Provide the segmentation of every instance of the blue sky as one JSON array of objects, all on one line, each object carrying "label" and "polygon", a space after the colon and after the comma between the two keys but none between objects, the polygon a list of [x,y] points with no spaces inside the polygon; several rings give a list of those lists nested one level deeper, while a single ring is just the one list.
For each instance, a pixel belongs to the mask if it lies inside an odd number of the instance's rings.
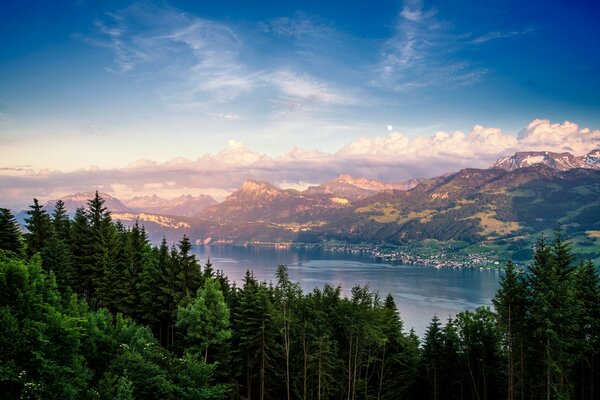
[{"label": "blue sky", "polygon": [[469,132],[477,125],[498,129],[514,137],[536,119],[548,120],[550,126],[573,120],[580,130],[600,128],[600,23],[600,7],[596,1],[412,1],[214,1],[126,2],[128,1],[21,1],[0,5],[0,140],[0,168],[71,172],[80,168],[105,169],[123,168],[140,159],[163,164],[177,158],[196,160],[206,154],[215,156],[243,148],[242,159],[256,153],[272,158],[283,157],[293,146],[335,155],[362,138],[386,140],[398,132],[408,139],[430,138],[438,132]]}]

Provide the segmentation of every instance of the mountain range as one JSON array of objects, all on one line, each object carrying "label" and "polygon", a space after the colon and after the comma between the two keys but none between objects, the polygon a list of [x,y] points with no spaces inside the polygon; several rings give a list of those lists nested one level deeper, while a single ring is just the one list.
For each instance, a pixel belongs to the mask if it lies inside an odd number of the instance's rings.
[{"label": "mountain range", "polygon": [[600,169],[600,149],[596,149],[583,156],[577,157],[569,153],[559,153],[543,151],[529,152],[516,152],[513,156],[501,158],[494,163],[491,168],[499,168],[511,171],[520,168],[527,167],[538,164],[542,164],[557,170],[564,171],[577,168],[590,169]]},{"label": "mountain range", "polygon": [[[185,233],[198,242],[286,242],[319,243],[325,241],[403,245],[418,243],[457,244],[466,247],[493,249],[517,257],[528,257],[520,253],[531,246],[530,239],[540,233],[550,233],[561,225],[580,252],[593,258],[600,257],[600,149],[578,158],[569,153],[522,152],[500,159],[487,169],[468,168],[438,177],[395,183],[389,183],[344,175],[305,190],[282,189],[268,182],[248,181],[219,204],[208,196],[183,196],[168,201],[155,196],[139,197],[123,202],[106,194],[102,194],[113,217],[129,225],[137,220],[145,226],[152,240],[159,241],[164,236],[173,241],[178,240]],[[81,193],[63,198],[68,211],[83,206],[93,193]],[[49,202],[45,207],[52,208],[55,202]]]}]

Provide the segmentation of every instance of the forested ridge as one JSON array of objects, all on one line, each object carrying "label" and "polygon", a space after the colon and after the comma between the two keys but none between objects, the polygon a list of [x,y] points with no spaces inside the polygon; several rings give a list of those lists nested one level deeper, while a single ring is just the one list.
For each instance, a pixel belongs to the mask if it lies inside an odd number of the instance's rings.
[{"label": "forested ridge", "polygon": [[151,245],[142,226],[127,228],[112,219],[98,194],[70,219],[61,201],[49,215],[35,199],[27,214],[27,234],[23,234],[9,209],[0,209],[0,398],[5,399],[429,399],[593,399],[600,398],[600,279],[592,262],[575,262],[570,246],[557,231],[555,238],[538,240],[531,265],[523,272],[508,262],[493,307],[461,312],[453,319],[441,322],[435,315],[422,340],[411,331],[406,332],[392,296],[381,297],[366,287],[354,286],[349,297],[342,296],[341,287],[327,286],[305,294],[300,286],[289,279],[285,266],[279,266],[274,283],[257,281],[249,271],[239,288],[221,272],[197,262],[188,237],[169,247],[165,240],[157,248]]}]

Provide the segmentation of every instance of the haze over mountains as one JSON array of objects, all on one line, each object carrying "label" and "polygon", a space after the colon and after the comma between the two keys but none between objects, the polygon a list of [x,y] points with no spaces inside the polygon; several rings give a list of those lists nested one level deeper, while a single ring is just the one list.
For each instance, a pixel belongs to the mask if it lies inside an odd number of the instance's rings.
[{"label": "haze over mountains", "polygon": [[[171,201],[154,196],[121,201],[107,194],[102,194],[113,217],[129,225],[137,221],[145,226],[152,240],[159,241],[165,235],[169,241],[179,240],[184,233],[199,242],[317,242],[332,240],[357,243],[409,244],[432,240],[441,243],[462,243],[466,246],[484,246],[503,249],[517,255],[531,244],[525,238],[543,232],[549,233],[560,225],[582,250],[590,249],[600,243],[600,151],[596,150],[582,157],[575,157],[568,153],[524,152],[500,159],[488,169],[469,168],[434,178],[395,183],[388,183],[345,175],[305,190],[283,189],[267,182],[249,180],[219,204],[208,196],[182,196]],[[81,193],[62,198],[69,212],[84,205],[93,193]],[[55,202],[48,202],[47,208],[52,208]]]}]

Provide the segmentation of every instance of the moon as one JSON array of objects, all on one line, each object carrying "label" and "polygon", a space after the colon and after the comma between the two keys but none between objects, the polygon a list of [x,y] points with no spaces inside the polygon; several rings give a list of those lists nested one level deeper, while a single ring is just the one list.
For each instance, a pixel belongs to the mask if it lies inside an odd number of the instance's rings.
[{"label": "moon", "polygon": [[393,129],[393,126],[392,125],[388,125],[387,128],[387,129],[390,133]]}]

